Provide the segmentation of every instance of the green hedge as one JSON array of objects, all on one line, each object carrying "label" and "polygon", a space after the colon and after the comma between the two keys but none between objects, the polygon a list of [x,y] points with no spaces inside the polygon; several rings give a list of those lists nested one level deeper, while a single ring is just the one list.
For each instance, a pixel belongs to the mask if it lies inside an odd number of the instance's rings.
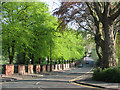
[{"label": "green hedge", "polygon": [[100,68],[98,68],[94,70],[93,76],[93,80],[100,81],[109,82],[120,83],[120,68],[107,68],[103,70]]}]

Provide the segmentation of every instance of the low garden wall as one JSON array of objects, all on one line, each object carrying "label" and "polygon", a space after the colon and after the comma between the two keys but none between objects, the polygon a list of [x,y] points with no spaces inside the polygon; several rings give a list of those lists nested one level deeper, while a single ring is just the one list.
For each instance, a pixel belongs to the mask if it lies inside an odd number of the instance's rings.
[{"label": "low garden wall", "polygon": [[[17,72],[19,74],[23,75],[27,73],[28,74],[38,73],[43,72],[49,72],[50,70],[50,64],[46,65],[31,65],[33,64],[27,65],[13,65],[9,64],[11,65],[4,65],[4,71],[5,69],[4,73],[5,72],[4,74],[9,75],[15,75],[13,74]],[[70,68],[75,67],[75,63],[69,63],[67,64],[57,64],[51,65],[51,67],[52,71],[55,71],[58,70],[56,71],[63,70]]]}]

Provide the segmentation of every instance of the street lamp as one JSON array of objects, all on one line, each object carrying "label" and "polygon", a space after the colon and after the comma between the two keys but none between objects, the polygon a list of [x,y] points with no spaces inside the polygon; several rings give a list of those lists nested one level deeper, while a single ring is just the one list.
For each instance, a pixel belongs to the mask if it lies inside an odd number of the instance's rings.
[{"label": "street lamp", "polygon": [[47,63],[48,59],[46,56],[46,61]]},{"label": "street lamp", "polygon": [[32,61],[30,58],[30,64],[31,66],[31,61]]},{"label": "street lamp", "polygon": [[32,60],[30,58],[30,75],[31,73],[31,62]]}]

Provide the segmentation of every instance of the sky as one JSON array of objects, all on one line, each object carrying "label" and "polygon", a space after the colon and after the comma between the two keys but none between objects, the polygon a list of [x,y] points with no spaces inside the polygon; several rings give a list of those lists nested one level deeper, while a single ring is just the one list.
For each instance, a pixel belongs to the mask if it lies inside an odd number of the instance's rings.
[{"label": "sky", "polygon": [[[51,13],[52,15],[52,11],[56,9],[57,8],[59,8],[60,4],[60,0],[38,0],[44,2],[47,4],[48,4],[49,10]],[[68,25],[69,28],[74,28],[72,29],[77,30],[78,28],[78,26],[74,24],[74,25],[70,23]]]},{"label": "sky", "polygon": [[39,0],[46,3],[47,5],[48,3],[49,11],[51,12],[55,9],[59,7],[60,5],[60,0]]}]

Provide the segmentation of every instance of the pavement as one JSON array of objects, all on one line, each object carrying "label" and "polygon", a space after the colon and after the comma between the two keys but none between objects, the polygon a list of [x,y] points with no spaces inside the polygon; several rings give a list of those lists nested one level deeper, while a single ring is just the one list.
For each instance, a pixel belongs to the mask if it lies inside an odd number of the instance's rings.
[{"label": "pavement", "polygon": [[[109,83],[97,81],[92,80],[93,69],[95,68],[91,67],[91,65],[87,64],[86,63],[85,65],[86,59],[85,62],[83,62],[83,67],[81,68],[73,68],[59,71],[49,72],[44,72],[44,73],[42,72],[38,74],[32,74],[20,75],[16,74],[12,76],[8,76],[2,75],[1,78],[2,76],[2,81],[3,83],[2,84],[3,88],[10,88],[19,87],[17,88],[23,87],[27,88],[28,87],[32,87],[37,88],[35,87],[39,88],[37,87],[46,88],[62,88],[60,87],[65,88],[94,88],[104,90],[102,89],[108,90],[112,89],[113,90],[119,90],[120,88],[120,84],[118,83]],[[87,59],[88,60],[89,60],[89,56]],[[22,86],[25,85],[27,86]],[[10,83],[7,83],[8,82]]]},{"label": "pavement", "polygon": [[15,75],[10,77],[14,77],[14,78],[18,76],[20,78],[18,79],[22,78],[22,80],[17,80],[9,82],[3,82],[2,85],[3,88],[88,88],[90,87],[85,87],[82,85],[83,86],[74,84],[71,82],[70,81],[70,80],[75,78],[79,76],[79,75],[83,75],[83,74],[91,69],[92,68],[85,67],[83,68],[74,68],[67,70],[51,72],[46,72],[38,74],[28,75]]},{"label": "pavement", "polygon": [[92,75],[86,75],[88,74],[85,75],[80,77],[79,80],[77,77],[77,80],[72,81],[75,83],[77,83],[83,85],[95,87],[103,89],[107,89],[116,90],[120,90],[119,84],[120,85],[119,83],[111,83],[99,81],[96,81],[92,80]]},{"label": "pavement", "polygon": [[57,70],[53,72],[41,72],[38,74],[30,74],[26,73],[23,75],[18,74],[16,73],[13,75],[9,75],[1,74],[0,77],[0,82],[7,82],[19,80],[26,80],[33,79],[40,78],[46,75],[56,75],[62,72],[65,72],[67,70],[72,70],[76,68],[69,69],[71,68],[68,69],[62,70]]}]

